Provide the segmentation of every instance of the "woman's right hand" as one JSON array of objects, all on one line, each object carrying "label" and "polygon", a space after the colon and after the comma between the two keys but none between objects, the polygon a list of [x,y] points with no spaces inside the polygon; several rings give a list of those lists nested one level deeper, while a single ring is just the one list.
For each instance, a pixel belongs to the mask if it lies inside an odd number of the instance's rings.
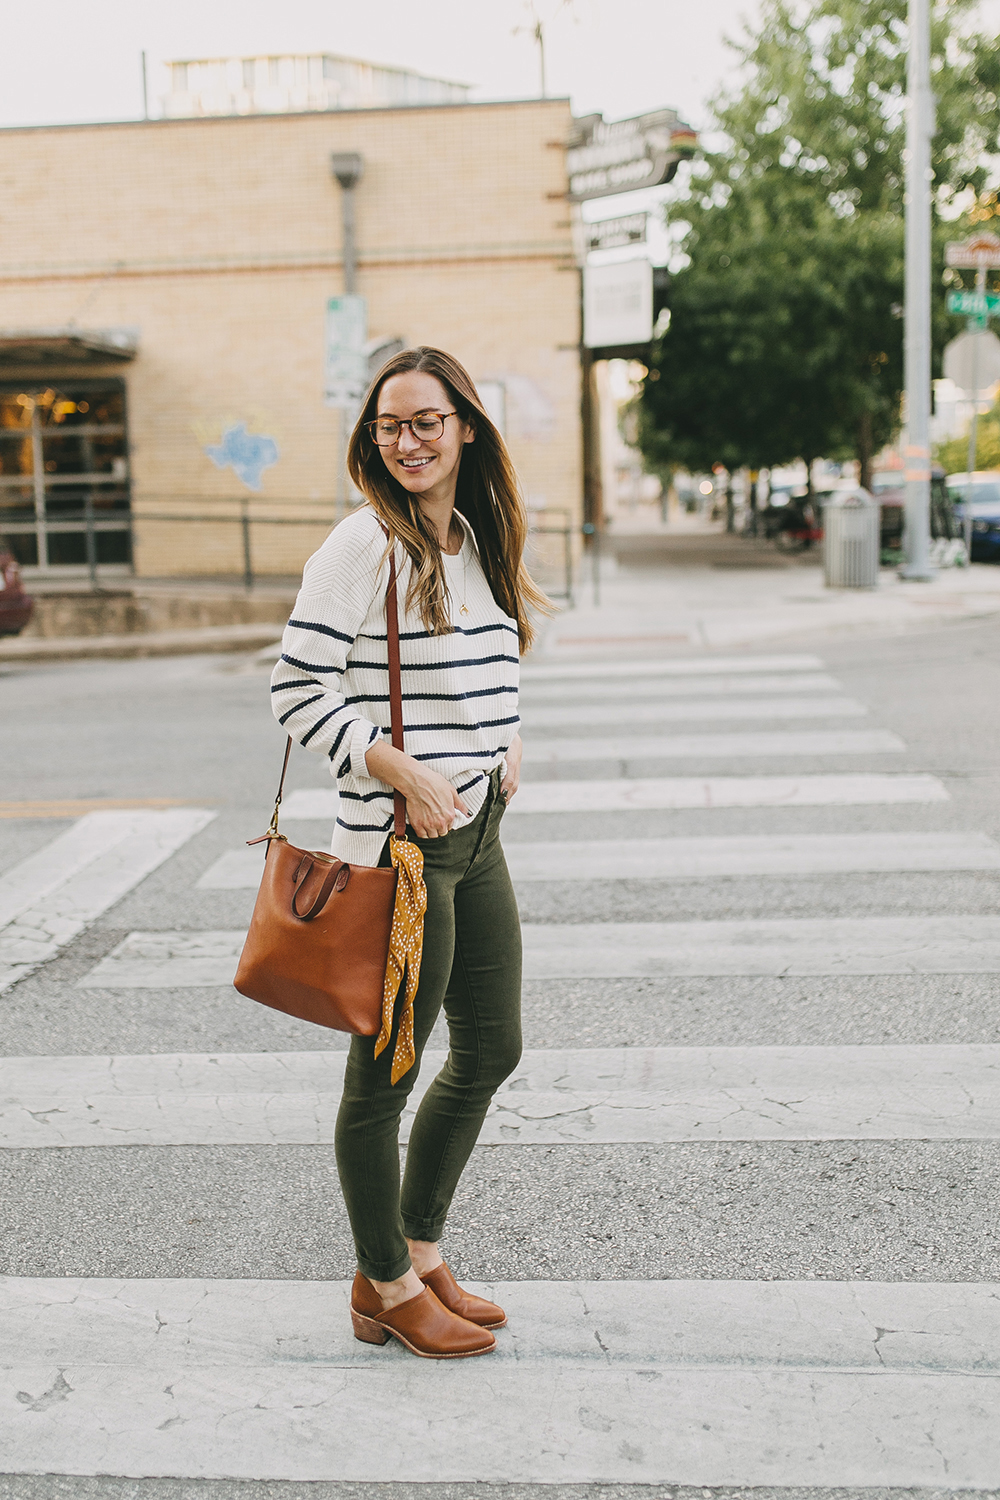
[{"label": "woman's right hand", "polygon": [[443,837],[452,830],[456,811],[468,816],[468,809],[450,781],[438,773],[414,763],[417,768],[406,791],[407,819],[417,838],[429,838]]},{"label": "woman's right hand", "polygon": [[407,820],[418,838],[443,837],[452,830],[456,811],[468,816],[468,809],[450,781],[384,741],[376,741],[367,750],[365,760],[370,774],[401,792],[407,803]]}]

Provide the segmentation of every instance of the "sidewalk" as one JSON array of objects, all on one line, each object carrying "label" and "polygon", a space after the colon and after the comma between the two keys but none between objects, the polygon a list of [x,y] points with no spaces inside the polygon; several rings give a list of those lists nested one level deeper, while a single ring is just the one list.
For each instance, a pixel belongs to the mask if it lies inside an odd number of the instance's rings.
[{"label": "sidewalk", "polygon": [[825,588],[819,559],[786,558],[756,550],[753,544],[722,536],[702,538],[673,554],[657,549],[644,554],[630,548],[621,559],[602,557],[597,604],[589,558],[584,562],[577,581],[575,605],[544,625],[534,658],[562,654],[605,655],[627,647],[629,655],[687,653],[693,648],[717,649],[769,642],[798,643],[812,635],[851,634],[863,631],[897,634],[924,629],[936,622],[1000,614],[1000,569],[986,564],[946,570],[930,583],[903,582],[892,569],[883,569],[877,590]]}]

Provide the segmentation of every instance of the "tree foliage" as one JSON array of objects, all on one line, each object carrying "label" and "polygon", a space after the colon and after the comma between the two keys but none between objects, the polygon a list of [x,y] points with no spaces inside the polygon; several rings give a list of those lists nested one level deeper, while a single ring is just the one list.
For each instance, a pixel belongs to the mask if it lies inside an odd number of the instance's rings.
[{"label": "tree foliage", "polygon": [[[651,461],[706,469],[712,462],[759,467],[798,458],[859,456],[865,476],[873,454],[893,435],[902,387],[903,224],[902,217],[906,37],[904,0],[766,0],[759,28],[740,48],[744,86],[714,105],[724,142],[706,156],[679,209],[688,226],[681,246],[690,263],[672,279],[670,328],[655,350],[642,399],[641,439]],[[958,0],[934,12],[933,84],[938,100],[934,195],[937,210],[954,213],[958,194],[981,193],[987,184],[985,156],[996,152],[1000,135],[1000,54],[986,39],[962,31],[971,0]],[[934,327],[938,349],[954,325],[937,305]],[[944,229],[935,232],[940,262]]]},{"label": "tree foliage", "polygon": [[[1000,470],[1000,399],[988,412],[978,418],[976,434],[976,451],[974,468],[978,470]],[[967,433],[938,445],[936,452],[937,459],[944,467],[947,473],[966,472],[968,464],[968,451],[969,437]]]}]

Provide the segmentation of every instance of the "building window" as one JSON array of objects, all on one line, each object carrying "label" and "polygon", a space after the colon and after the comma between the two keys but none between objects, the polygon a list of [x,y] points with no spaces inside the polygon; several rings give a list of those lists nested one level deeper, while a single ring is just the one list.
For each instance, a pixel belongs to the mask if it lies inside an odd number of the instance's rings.
[{"label": "building window", "polygon": [[92,561],[105,565],[131,564],[130,494],[124,381],[73,378],[44,385],[34,382],[0,384],[0,535],[23,567],[80,568]]}]

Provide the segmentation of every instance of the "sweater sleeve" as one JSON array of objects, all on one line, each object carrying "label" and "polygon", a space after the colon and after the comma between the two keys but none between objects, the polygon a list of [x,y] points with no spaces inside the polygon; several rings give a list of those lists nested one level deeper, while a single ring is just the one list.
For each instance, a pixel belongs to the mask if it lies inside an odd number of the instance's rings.
[{"label": "sweater sleeve", "polygon": [[373,516],[359,513],[340,524],[305,565],[302,585],[282,639],[282,653],[271,678],[272,712],[288,733],[304,747],[329,757],[334,776],[350,770],[356,775],[369,775],[364,757],[368,748],[383,732],[344,701],[341,681],[351,647],[383,583],[379,566],[385,549],[384,538]]}]

